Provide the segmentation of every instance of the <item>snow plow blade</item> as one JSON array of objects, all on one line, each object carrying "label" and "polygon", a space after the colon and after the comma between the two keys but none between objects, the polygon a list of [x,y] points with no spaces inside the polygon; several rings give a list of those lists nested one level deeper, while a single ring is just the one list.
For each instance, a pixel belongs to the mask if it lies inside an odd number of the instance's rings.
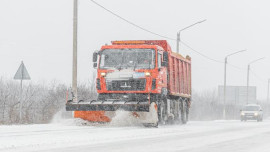
[{"label": "snow plow blade", "polygon": [[71,101],[70,101],[66,103],[66,111],[114,111],[119,110],[130,111],[145,112],[149,112],[150,105],[148,102],[130,103],[132,102],[112,102],[110,103],[102,101],[98,101],[84,102],[84,101],[76,103]]}]

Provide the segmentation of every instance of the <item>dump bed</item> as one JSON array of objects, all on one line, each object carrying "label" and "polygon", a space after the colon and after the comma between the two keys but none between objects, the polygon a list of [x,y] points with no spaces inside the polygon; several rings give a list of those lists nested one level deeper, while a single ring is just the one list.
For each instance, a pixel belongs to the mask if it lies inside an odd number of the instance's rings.
[{"label": "dump bed", "polygon": [[178,96],[187,97],[189,98],[191,95],[191,58],[188,56],[185,58],[180,55],[180,54],[172,52],[169,56],[168,70],[169,76],[168,86],[169,94],[172,95]]}]

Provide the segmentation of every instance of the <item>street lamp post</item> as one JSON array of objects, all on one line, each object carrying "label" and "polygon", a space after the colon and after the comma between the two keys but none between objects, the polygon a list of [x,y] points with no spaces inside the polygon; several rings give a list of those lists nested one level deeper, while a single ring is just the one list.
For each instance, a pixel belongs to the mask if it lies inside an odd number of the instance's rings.
[{"label": "street lamp post", "polygon": [[179,52],[179,48],[180,38],[180,34],[182,31],[187,29],[195,25],[206,21],[206,19],[205,19],[201,21],[199,21],[184,28],[178,31],[177,33],[176,46],[177,44],[176,48],[178,54]]},{"label": "street lamp post", "polygon": [[223,88],[224,92],[223,107],[223,119],[227,118],[226,117],[226,111],[225,107],[226,99],[226,76],[227,72],[226,74],[227,63],[227,59],[228,57],[233,55],[239,53],[246,51],[247,50],[241,50],[230,54],[225,57],[224,68],[224,90]]},{"label": "street lamp post", "polygon": [[250,66],[251,64],[263,59],[265,58],[263,57],[252,61],[249,63],[248,62],[247,75],[247,101],[246,101],[248,105],[249,101],[249,76]]},{"label": "street lamp post", "polygon": [[268,79],[268,83],[267,92],[267,103],[269,103],[269,91],[270,79]]}]

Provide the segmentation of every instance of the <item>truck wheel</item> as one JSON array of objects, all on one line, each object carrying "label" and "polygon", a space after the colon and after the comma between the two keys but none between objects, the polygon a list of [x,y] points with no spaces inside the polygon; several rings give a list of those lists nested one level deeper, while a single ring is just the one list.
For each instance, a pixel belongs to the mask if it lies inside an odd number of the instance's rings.
[{"label": "truck wheel", "polygon": [[175,108],[174,117],[174,123],[176,124],[180,124],[181,122],[181,102],[179,101],[178,100],[175,106],[176,110]]},{"label": "truck wheel", "polygon": [[174,119],[171,115],[169,118],[168,116],[167,123],[167,124],[172,125],[174,124]]},{"label": "truck wheel", "polygon": [[149,128],[158,128],[158,122],[156,123],[143,123],[143,126]]},{"label": "truck wheel", "polygon": [[181,106],[181,120],[182,124],[186,124],[187,122],[187,105],[185,101],[182,101]]},{"label": "truck wheel", "polygon": [[186,106],[186,122],[190,121],[189,120],[189,109],[187,104]]},{"label": "truck wheel", "polygon": [[164,102],[162,101],[159,106],[158,112],[158,116],[159,122],[160,124],[165,125],[166,123],[166,108]]}]

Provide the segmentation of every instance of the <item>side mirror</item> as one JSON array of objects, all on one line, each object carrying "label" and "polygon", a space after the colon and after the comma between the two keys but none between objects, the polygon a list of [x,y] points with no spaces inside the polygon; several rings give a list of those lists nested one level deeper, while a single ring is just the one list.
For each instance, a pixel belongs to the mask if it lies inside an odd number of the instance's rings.
[{"label": "side mirror", "polygon": [[263,111],[261,108],[260,111]]},{"label": "side mirror", "polygon": [[93,65],[94,68],[97,68],[97,64],[96,61]]},{"label": "side mirror", "polygon": [[168,52],[163,52],[163,62],[168,62]]},{"label": "side mirror", "polygon": [[94,52],[93,55],[93,62],[97,62],[98,53],[96,52]]}]

